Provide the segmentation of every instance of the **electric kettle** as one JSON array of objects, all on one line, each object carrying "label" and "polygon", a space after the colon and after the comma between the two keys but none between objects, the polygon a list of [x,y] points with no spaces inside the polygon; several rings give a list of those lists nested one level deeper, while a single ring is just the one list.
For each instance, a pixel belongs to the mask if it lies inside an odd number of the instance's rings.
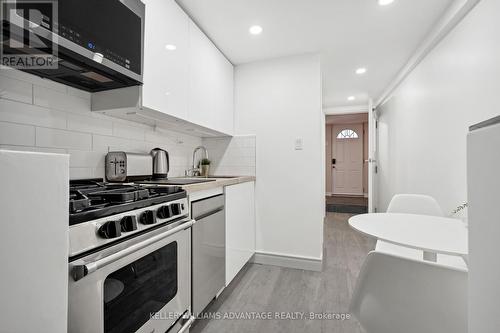
[{"label": "electric kettle", "polygon": [[152,155],[153,161],[153,169],[152,171],[154,179],[165,179],[168,177],[169,167],[169,156],[168,152],[160,148],[156,148],[151,150],[150,154]]}]

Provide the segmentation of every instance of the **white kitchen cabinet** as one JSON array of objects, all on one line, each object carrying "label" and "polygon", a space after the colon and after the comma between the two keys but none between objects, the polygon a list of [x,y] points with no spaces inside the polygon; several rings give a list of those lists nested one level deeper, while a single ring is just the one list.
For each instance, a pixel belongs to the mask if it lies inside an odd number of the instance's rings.
[{"label": "white kitchen cabinet", "polygon": [[188,110],[189,52],[189,18],[174,0],[145,0],[146,14],[144,60],[144,82],[142,98],[143,107],[163,112],[182,119],[186,119],[188,115]]},{"label": "white kitchen cabinet", "polygon": [[203,32],[195,24],[174,0],[144,0],[146,9],[144,51],[144,72],[143,85],[94,93],[92,97],[92,110],[116,117],[155,126],[165,125],[193,135],[208,136],[233,135],[234,102],[233,91],[233,66]]},{"label": "white kitchen cabinet", "polygon": [[225,187],[226,203],[225,207],[226,215],[226,287],[230,283],[237,274],[255,253],[255,182],[248,182]]},{"label": "white kitchen cabinet", "polygon": [[189,61],[189,106],[188,115],[190,120],[200,125],[208,127],[217,125],[213,120],[215,113],[215,94],[218,88],[216,85],[217,79],[217,70],[215,65],[217,61],[217,56],[215,48],[211,42],[197,26],[192,22],[189,23],[189,42],[190,46]]},{"label": "white kitchen cabinet", "polygon": [[190,55],[189,60],[190,64],[189,77],[189,105],[188,118],[192,121],[200,125],[220,131],[225,133],[232,134],[233,130],[233,66],[202,31],[192,22],[190,22],[189,41],[190,39]]},{"label": "white kitchen cabinet", "polygon": [[219,53],[218,60],[218,76],[217,74],[218,82],[215,103],[215,113],[214,120],[217,125],[218,123],[218,129],[222,132],[232,134],[234,127],[234,67],[223,55]]}]

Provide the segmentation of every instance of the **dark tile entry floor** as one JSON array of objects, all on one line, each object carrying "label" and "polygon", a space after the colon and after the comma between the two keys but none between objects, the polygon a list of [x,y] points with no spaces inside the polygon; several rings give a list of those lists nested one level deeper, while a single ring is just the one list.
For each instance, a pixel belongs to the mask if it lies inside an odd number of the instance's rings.
[{"label": "dark tile entry floor", "polygon": [[362,196],[341,196],[335,195],[333,196],[326,196],[326,211],[329,212],[345,213],[354,214],[362,214],[368,212],[368,199]]}]

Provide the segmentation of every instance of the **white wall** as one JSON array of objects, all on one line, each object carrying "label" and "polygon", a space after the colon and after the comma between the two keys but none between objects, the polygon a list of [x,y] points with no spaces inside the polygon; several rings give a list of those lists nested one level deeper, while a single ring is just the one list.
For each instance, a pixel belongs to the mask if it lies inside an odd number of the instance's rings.
[{"label": "white wall", "polygon": [[159,129],[90,112],[90,94],[82,91],[12,69],[0,69],[0,148],[5,149],[61,153],[70,153],[70,178],[79,178],[104,177],[104,157],[108,150],[121,150],[146,153],[157,146],[170,152],[171,169],[170,176],[181,176],[191,164],[193,149],[202,143],[200,138],[166,130]]},{"label": "white wall", "polygon": [[[322,255],[325,182],[324,177],[324,117],[321,107],[321,76],[319,56],[307,55],[254,63],[237,66],[235,72],[235,133],[240,134],[257,134],[256,159],[256,171],[257,251],[266,253],[320,259]],[[295,138],[303,138],[303,150],[295,150]]]},{"label": "white wall", "polygon": [[[442,206],[446,214],[467,200],[466,189],[466,137],[468,126],[496,115],[500,114],[498,103],[500,80],[500,46],[498,34],[500,27],[498,16],[500,12],[500,0],[483,0],[416,68],[396,91],[391,99],[380,108],[381,114],[379,125],[379,211],[385,211],[392,195],[399,193],[425,193],[434,196]],[[485,149],[498,149],[498,147],[485,147]]]}]

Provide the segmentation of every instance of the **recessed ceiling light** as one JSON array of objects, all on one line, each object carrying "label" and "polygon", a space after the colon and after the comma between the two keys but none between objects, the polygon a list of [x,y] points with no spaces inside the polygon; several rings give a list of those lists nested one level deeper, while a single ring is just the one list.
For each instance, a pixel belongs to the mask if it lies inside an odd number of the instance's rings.
[{"label": "recessed ceiling light", "polygon": [[348,99],[348,101],[354,101],[356,99],[355,96],[350,96],[346,99]]},{"label": "recessed ceiling light", "polygon": [[168,44],[164,46],[166,47],[165,48],[170,51],[173,51],[177,49],[178,48],[174,45],[172,44]]},{"label": "recessed ceiling light", "polygon": [[166,97],[167,96],[170,96],[171,94],[171,92],[167,92],[169,91],[165,92]]},{"label": "recessed ceiling light", "polygon": [[258,35],[262,33],[263,29],[262,27],[258,25],[253,25],[255,26],[251,26],[249,29],[250,34],[254,35]]},{"label": "recessed ceiling light", "polygon": [[356,74],[361,75],[361,74],[365,74],[367,71],[367,69],[363,67],[356,69]]},{"label": "recessed ceiling light", "polygon": [[394,0],[378,0],[378,4],[381,6],[385,6],[390,4],[394,2]]}]

